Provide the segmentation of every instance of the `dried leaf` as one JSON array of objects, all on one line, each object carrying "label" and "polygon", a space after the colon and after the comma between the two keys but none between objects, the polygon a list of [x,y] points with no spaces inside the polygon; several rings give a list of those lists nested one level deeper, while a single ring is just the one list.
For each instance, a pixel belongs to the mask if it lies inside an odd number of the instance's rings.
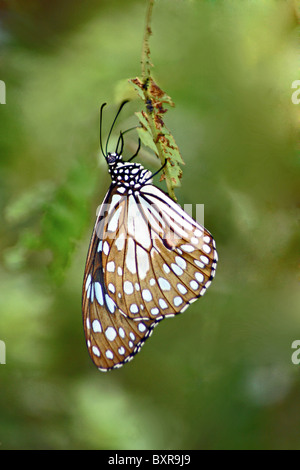
[{"label": "dried leaf", "polygon": [[182,171],[180,165],[184,164],[178,147],[173,136],[165,125],[164,120],[164,116],[167,111],[164,105],[174,106],[172,99],[155,83],[152,77],[148,77],[144,82],[139,78],[129,80],[140,97],[144,102],[146,107],[146,111],[136,113],[142,127],[138,131],[142,143],[152,149],[160,159],[163,164],[167,159],[167,164],[164,170],[167,185],[170,196],[175,199],[174,188],[180,186],[180,179],[182,176]]}]

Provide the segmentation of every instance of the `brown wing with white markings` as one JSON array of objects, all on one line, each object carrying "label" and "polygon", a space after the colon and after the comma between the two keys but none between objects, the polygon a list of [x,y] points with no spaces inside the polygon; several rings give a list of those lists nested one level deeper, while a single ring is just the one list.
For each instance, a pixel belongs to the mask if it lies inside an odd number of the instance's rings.
[{"label": "brown wing with white markings", "polygon": [[[145,185],[138,195],[129,195],[126,207],[119,216],[117,221],[113,218],[113,225],[109,220],[105,227],[108,244],[103,252],[103,265],[105,273],[105,284],[108,288],[114,301],[126,316],[135,319],[146,319],[159,320],[165,317],[174,315],[186,309],[188,305],[206,292],[215,274],[217,255],[214,239],[206,229],[197,223],[164,193],[153,185]],[[110,239],[110,228],[117,229]],[[115,223],[120,224],[116,228]]]},{"label": "brown wing with white markings", "polygon": [[86,267],[83,290],[83,314],[86,339],[90,354],[94,362],[100,370],[108,370],[119,366],[128,361],[138,352],[157,324],[163,319],[184,311],[188,305],[206,292],[215,274],[217,255],[213,238],[205,228],[197,223],[161,190],[151,184],[147,184],[138,191],[129,193],[114,185],[108,193],[100,210],[91,241]]}]

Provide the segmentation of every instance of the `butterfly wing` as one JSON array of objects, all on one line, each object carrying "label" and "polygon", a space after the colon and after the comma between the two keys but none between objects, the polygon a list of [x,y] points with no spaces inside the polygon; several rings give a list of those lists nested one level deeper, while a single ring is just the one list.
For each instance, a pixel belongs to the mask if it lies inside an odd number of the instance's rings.
[{"label": "butterfly wing", "polygon": [[[130,319],[118,308],[116,292],[112,292],[111,284],[107,281],[105,273],[112,273],[112,268],[109,264],[108,257],[117,237],[124,233],[125,223],[124,219],[127,213],[127,196],[120,196],[116,188],[111,188],[107,194],[100,209],[92,236],[88,253],[83,286],[82,303],[83,321],[86,340],[90,355],[94,363],[100,370],[104,371],[119,367],[133,358],[153,331],[158,322],[150,320],[146,321]],[[122,266],[122,255],[118,249],[118,257]]]},{"label": "butterfly wing", "polygon": [[[118,205],[113,224],[108,220],[105,226],[105,237],[109,242],[103,255],[103,261],[105,284],[110,291],[109,293],[124,315],[136,320],[140,319],[157,321],[184,311],[191,302],[204,295],[215,274],[217,259],[217,254],[213,237],[204,227],[198,224],[160,189],[152,185],[147,184],[134,194],[129,195],[119,203],[124,206],[122,211]],[[114,233],[109,235],[109,227],[115,229]]]},{"label": "butterfly wing", "polygon": [[135,192],[130,193],[122,187],[112,186],[108,192],[100,209],[92,237],[88,254],[83,287],[83,302],[82,306],[85,332],[89,352],[93,361],[100,370],[107,370],[118,367],[131,359],[140,349],[155,327],[162,319],[182,312],[194,301],[205,293],[215,274],[217,259],[217,254],[213,237],[205,228],[197,223],[160,189],[151,184],[147,184]]},{"label": "butterfly wing", "polygon": [[[117,309],[113,314],[104,307],[100,305],[96,298],[95,292],[92,300],[84,299],[83,307],[86,312],[84,324],[85,334],[89,353],[93,361],[98,368],[103,371],[119,367],[133,358],[136,353],[138,353],[143,344],[150,335],[157,322],[149,321],[135,321],[126,317]],[[96,289],[92,284],[91,290]]]}]

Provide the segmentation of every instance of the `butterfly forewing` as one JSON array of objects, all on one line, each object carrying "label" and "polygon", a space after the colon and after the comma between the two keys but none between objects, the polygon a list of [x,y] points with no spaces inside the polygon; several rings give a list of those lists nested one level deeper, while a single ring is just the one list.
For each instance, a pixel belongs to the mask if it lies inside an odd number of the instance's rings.
[{"label": "butterfly forewing", "polygon": [[[122,259],[119,248],[115,254],[113,248],[119,246],[116,240],[123,234],[125,243],[125,226],[124,217],[126,213],[127,201],[126,197],[114,198],[116,192],[114,188],[107,193],[98,215],[90,244],[87,260],[83,287],[82,306],[85,335],[88,348],[91,357],[96,366],[103,371],[118,367],[127,362],[138,352],[158,322],[151,320],[146,321],[130,319],[123,313],[118,304],[119,296],[121,289],[123,274],[117,268],[123,266],[122,261],[118,264],[118,258]],[[116,275],[112,278],[113,284],[106,279],[108,273]],[[119,209],[122,208],[118,213],[118,221],[112,219]],[[116,228],[115,232],[111,231],[112,227]]]}]

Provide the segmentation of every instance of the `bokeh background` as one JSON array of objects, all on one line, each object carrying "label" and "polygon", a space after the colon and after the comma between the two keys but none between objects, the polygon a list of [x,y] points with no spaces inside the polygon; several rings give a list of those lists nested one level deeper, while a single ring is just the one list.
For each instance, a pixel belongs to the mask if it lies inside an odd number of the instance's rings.
[{"label": "bokeh background", "polygon": [[[105,132],[122,99],[135,96],[126,81],[141,74],[140,62],[147,0],[98,0],[82,1],[2,0],[0,4],[0,79],[6,82],[6,104],[0,106],[0,192],[1,196],[0,339],[6,342],[6,364],[0,365],[0,443],[2,449],[300,449],[300,365],[292,363],[292,342],[300,338],[299,279],[299,105],[291,103],[293,81],[299,79],[299,4],[293,1],[252,0],[213,1],[157,0],[153,12],[151,45],[154,78],[177,104],[166,114],[166,122],[177,142],[185,162],[182,185],[176,192],[180,204],[205,203],[205,224],[216,240],[220,258],[216,278],[205,297],[192,305],[184,315],[162,322],[134,360],[120,369],[105,374],[98,372],[89,358],[84,339],[81,316],[81,287],[86,255],[96,211],[110,183],[105,164],[99,152],[99,106],[106,100]],[[119,124],[123,130],[137,123],[133,113],[143,108],[137,98],[125,108]],[[139,160],[155,171],[158,164],[143,149]],[[125,153],[131,155],[138,139],[134,132],[127,136]]]}]

